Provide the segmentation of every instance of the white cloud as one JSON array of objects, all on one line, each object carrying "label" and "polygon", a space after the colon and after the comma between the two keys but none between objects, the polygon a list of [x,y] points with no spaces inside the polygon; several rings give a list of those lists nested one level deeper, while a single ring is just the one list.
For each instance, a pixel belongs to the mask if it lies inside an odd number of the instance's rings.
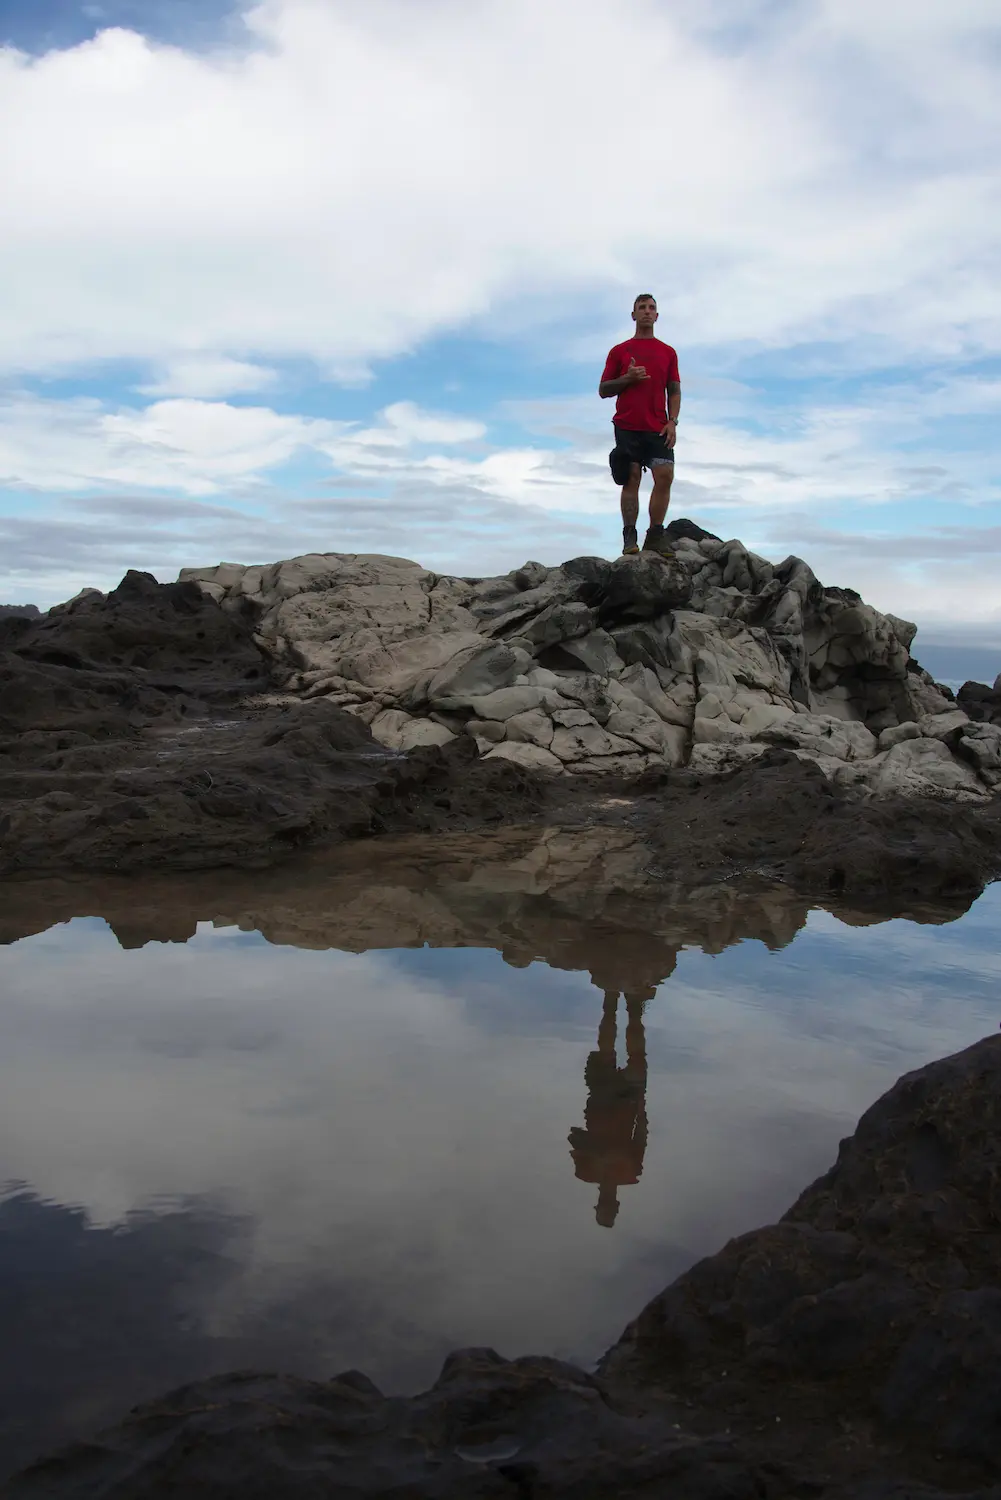
[{"label": "white cloud", "polygon": [[330,438],[337,424],[281,414],[269,409],[183,399],[159,401],[143,409],[108,410],[94,399],[55,401],[24,395],[0,403],[0,486],[64,491],[109,484],[158,488],[175,487],[191,495],[212,495],[225,487],[251,483],[264,472],[289,461],[298,452]]},{"label": "white cloud", "polygon": [[[770,24],[768,6],[693,8],[647,0],[612,9],[596,0],[423,1],[269,0],[247,14],[259,48],[200,56],[155,46],[120,28],[37,60],[0,52],[0,186],[8,222],[0,257],[0,367],[40,371],[75,362],[125,357],[168,363],[191,355],[310,356],[340,376],[364,378],[369,362],[534,293],[562,319],[592,297],[601,318],[640,281],[665,288],[677,342],[721,344],[826,338],[950,356],[1001,346],[997,141],[1001,112],[992,45],[998,22],[995,0],[917,0],[908,7],[827,0],[784,8],[780,24]],[[658,101],[639,100],[621,81],[639,57]],[[746,39],[732,43],[735,18]]]},{"label": "white cloud", "polygon": [[401,441],[450,445],[473,441],[486,435],[486,427],[482,422],[450,415],[425,411],[408,401],[400,401],[385,408],[382,415],[388,426],[398,434]]},{"label": "white cloud", "polygon": [[172,360],[155,381],[136,387],[141,394],[153,396],[175,396],[212,399],[243,393],[265,390],[273,386],[277,380],[276,372],[263,366],[218,355],[194,355]]}]

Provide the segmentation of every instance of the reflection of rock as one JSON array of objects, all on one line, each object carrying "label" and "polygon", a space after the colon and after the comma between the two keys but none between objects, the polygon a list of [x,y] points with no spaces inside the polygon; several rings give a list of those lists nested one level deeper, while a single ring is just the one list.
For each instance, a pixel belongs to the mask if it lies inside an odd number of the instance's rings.
[{"label": "reflection of rock", "polygon": [[434,1388],[414,1398],[386,1398],[356,1370],[325,1383],[243,1373],[195,1384],[133,1412],[118,1427],[23,1474],[6,1488],[11,1500],[167,1500],[177,1495],[305,1500],[322,1493],[438,1500],[544,1495],[559,1500],[687,1495],[692,1500],[817,1496],[819,1500],[996,1500],[1001,1463],[1001,1038],[995,1037],[905,1077],[867,1112],[831,1170],[806,1191],[780,1223],[746,1234],[688,1271],[650,1303],[603,1360],[599,1379],[551,1358],[503,1359],[486,1349],[450,1355]]},{"label": "reflection of rock", "polygon": [[125,947],[152,941],[186,941],[200,921],[260,931],[270,942],[306,948],[339,948],[349,951],[422,946],[499,948],[507,961],[519,967],[540,959],[557,968],[589,971],[599,988],[631,989],[659,981],[673,971],[677,950],[688,942],[715,953],[744,938],[756,937],[772,949],[786,945],[803,925],[810,905],[773,881],[750,880],[690,888],[665,880],[651,868],[651,850],[628,828],[516,830],[505,834],[380,840],[286,867],[242,876],[235,872],[154,877],[135,881],[33,882],[7,887],[0,913],[0,941],[11,941],[77,915],[104,915]]},{"label": "reflection of rock", "polygon": [[606,990],[596,1050],[589,1055],[584,1075],[589,1094],[585,1108],[585,1128],[573,1127],[569,1135],[576,1176],[582,1181],[599,1185],[596,1218],[599,1226],[612,1227],[619,1209],[617,1187],[636,1184],[641,1176],[647,1140],[646,1092],[647,1069],[643,1015],[644,1004],[654,993],[653,987],[624,995],[628,1017],[625,1038],[626,1062],[622,1068],[617,1067],[616,1046],[618,991]]}]

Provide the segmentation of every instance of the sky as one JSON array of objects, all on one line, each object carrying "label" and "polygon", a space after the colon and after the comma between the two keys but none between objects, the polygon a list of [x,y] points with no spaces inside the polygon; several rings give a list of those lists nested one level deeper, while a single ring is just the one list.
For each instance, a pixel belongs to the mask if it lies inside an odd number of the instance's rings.
[{"label": "sky", "polygon": [[272,561],[306,551],[392,552],[441,571],[478,575],[620,549],[617,497],[607,469],[612,409],[595,393],[608,347],[629,335],[633,296],[651,290],[660,300],[658,335],[678,349],[683,391],[672,511],[774,559],[800,554],[821,577],[918,623],[924,640],[1001,646],[1001,467],[996,436],[1001,405],[1001,12],[994,0],[640,0],[616,8],[600,0],[182,0],[0,0],[0,602],[55,603],[85,586],[112,587],[130,566],[170,580],[181,566]]}]

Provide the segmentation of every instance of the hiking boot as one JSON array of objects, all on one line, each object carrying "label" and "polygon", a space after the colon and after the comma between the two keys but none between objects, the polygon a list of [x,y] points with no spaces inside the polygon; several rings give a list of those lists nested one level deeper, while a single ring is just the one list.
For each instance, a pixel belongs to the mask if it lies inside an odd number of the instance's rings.
[{"label": "hiking boot", "polygon": [[674,560],[675,554],[666,536],[664,526],[650,524],[642,548],[643,552],[652,552],[666,560]]},{"label": "hiking boot", "polygon": [[637,531],[636,526],[623,526],[623,542],[622,555],[626,556],[638,554],[640,549],[638,544]]}]

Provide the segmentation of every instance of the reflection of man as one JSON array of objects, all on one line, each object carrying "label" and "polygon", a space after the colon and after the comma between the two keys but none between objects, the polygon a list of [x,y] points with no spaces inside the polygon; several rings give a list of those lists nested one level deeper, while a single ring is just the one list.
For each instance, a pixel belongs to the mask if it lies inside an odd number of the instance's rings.
[{"label": "reflection of man", "polygon": [[656,993],[653,985],[624,992],[627,1014],[625,1067],[617,1067],[616,1038],[619,990],[605,989],[597,1049],[588,1056],[584,1077],[588,1090],[584,1128],[575,1127],[568,1133],[576,1177],[582,1181],[599,1184],[596,1219],[602,1227],[613,1227],[619,1206],[616,1188],[637,1183],[642,1171],[647,1135],[645,1099],[647,1072],[643,1018],[644,1003]]}]

